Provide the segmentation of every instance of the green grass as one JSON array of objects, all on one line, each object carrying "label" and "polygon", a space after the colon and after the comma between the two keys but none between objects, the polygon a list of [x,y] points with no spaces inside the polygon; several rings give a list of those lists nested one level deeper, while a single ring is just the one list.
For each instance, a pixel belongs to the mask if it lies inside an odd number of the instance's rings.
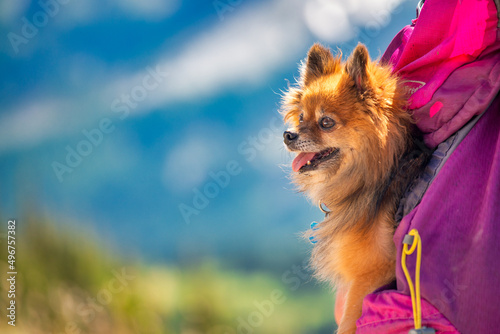
[{"label": "green grass", "polygon": [[[65,228],[43,219],[28,218],[23,223],[23,228],[16,231],[17,250],[16,261],[18,274],[16,284],[16,327],[8,326],[4,320],[0,322],[0,333],[58,333],[126,334],[130,333],[231,334],[267,333],[272,334],[298,334],[333,333],[333,298],[328,289],[312,283],[308,279],[289,273],[286,280],[280,275],[267,272],[249,272],[224,268],[220,263],[208,261],[197,267],[183,268],[158,264],[154,265],[127,261],[112,253],[91,233],[69,228]],[[0,254],[0,271],[3,277],[7,271],[6,237],[2,234]],[[0,296],[1,315],[5,319],[7,303],[7,280],[2,278]],[[115,275],[123,271],[128,277],[118,280]]]}]

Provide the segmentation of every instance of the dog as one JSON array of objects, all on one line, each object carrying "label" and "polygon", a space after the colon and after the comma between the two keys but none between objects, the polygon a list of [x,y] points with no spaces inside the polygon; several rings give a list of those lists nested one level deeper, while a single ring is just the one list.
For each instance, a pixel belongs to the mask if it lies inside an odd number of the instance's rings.
[{"label": "dog", "polygon": [[311,264],[320,280],[328,281],[339,291],[345,292],[345,302],[338,330],[339,334],[356,333],[356,321],[361,315],[363,298],[378,288],[395,280],[396,251],[393,236],[396,227],[395,214],[400,200],[411,181],[417,177],[427,160],[425,152],[419,145],[420,136],[406,108],[408,99],[403,80],[392,73],[390,67],[372,61],[365,46],[359,43],[345,63],[341,61],[341,55],[334,56],[330,50],[316,43],[309,51],[306,61],[302,65],[300,78],[295,86],[290,86],[284,93],[281,110],[285,122],[291,126],[284,134],[284,143],[288,150],[297,154],[292,163],[292,180],[298,186],[298,190],[307,194],[313,202],[327,207],[329,211],[323,221],[306,234],[316,241],[311,258]]}]

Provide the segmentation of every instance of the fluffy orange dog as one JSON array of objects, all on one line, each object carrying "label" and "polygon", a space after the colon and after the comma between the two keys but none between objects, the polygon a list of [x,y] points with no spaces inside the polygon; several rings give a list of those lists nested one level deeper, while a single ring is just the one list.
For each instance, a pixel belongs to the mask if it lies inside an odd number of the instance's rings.
[{"label": "fluffy orange dog", "polygon": [[405,110],[405,91],[400,80],[391,73],[391,69],[370,61],[365,45],[358,45],[346,63],[342,63],[340,56],[334,57],[330,51],[316,43],[310,50],[297,87],[292,87],[285,93],[282,111],[284,118],[292,127],[284,133],[284,142],[289,150],[298,153],[292,164],[294,182],[316,203],[322,203],[330,209],[323,222],[318,225],[318,229],[310,232],[317,242],[312,253],[312,264],[319,278],[331,282],[339,290],[347,292],[344,310],[338,333],[356,333],[356,320],[360,317],[363,298],[372,291],[394,280],[395,276],[395,246],[392,239],[395,228],[395,212],[402,194],[420,169],[424,160],[423,155],[413,139],[414,127],[410,116]]}]

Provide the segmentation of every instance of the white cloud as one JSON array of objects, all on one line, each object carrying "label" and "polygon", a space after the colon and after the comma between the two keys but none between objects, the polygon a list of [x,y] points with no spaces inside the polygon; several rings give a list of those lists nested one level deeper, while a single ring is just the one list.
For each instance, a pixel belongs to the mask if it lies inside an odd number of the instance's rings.
[{"label": "white cloud", "polygon": [[[285,66],[288,61],[297,59],[301,50],[309,37],[301,19],[301,8],[289,2],[281,1],[275,1],[270,5],[261,4],[246,8],[237,8],[233,13],[227,13],[224,21],[196,37],[172,56],[160,57],[157,62],[159,67],[169,72],[169,77],[163,85],[148,97],[148,101],[153,106],[161,106],[169,103],[214,95],[234,85],[253,85],[261,83],[279,68]],[[135,78],[138,74],[133,74],[130,78]]]},{"label": "white cloud", "polygon": [[192,188],[203,182],[211,166],[214,162],[211,155],[211,148],[209,144],[199,138],[190,138],[187,142],[179,144],[177,147],[172,148],[165,161],[163,172],[163,180],[165,185],[169,188],[176,190],[183,190]]},{"label": "white cloud", "polygon": [[170,149],[164,164],[162,179],[167,188],[177,191],[188,191],[195,187],[199,186],[206,178],[211,169],[222,157],[221,152],[216,150],[218,148],[219,150],[223,148],[223,143],[210,138],[188,136],[189,139]]},{"label": "white cloud", "polygon": [[342,3],[346,6],[353,23],[364,27],[368,22],[377,22],[383,26],[387,23],[387,19],[392,15],[395,8],[405,0],[351,0]]},{"label": "white cloud", "polygon": [[61,100],[54,100],[46,99],[46,100],[29,103],[21,105],[14,111],[6,112],[0,119],[0,151],[8,148],[15,147],[22,143],[22,146],[32,146],[37,144],[41,141],[51,137],[60,135],[68,121],[60,111],[65,109],[69,105]]},{"label": "white cloud", "polygon": [[337,43],[344,42],[354,37],[359,30],[357,26],[369,29],[375,27],[379,29],[387,25],[392,11],[404,0],[352,0],[348,1],[334,0],[309,0],[305,2],[304,15],[304,20],[311,32],[323,40],[332,43]]},{"label": "white cloud", "polygon": [[[169,72],[169,77],[163,85],[149,95],[144,107],[151,108],[159,108],[170,103],[216,95],[222,91],[235,85],[253,85],[260,84],[282,67],[303,56],[301,52],[311,39],[311,32],[323,41],[341,43],[355,36],[354,22],[366,23],[368,18],[375,18],[375,12],[389,11],[402,0],[393,0],[388,2],[380,0],[355,0],[351,2],[320,0],[309,0],[305,2],[294,0],[276,0],[270,3],[252,4],[245,8],[236,8],[234,12],[226,13],[225,20],[220,24],[194,38],[175,52],[169,51],[168,55],[160,56],[156,63],[161,68]],[[114,86],[122,87],[128,82],[137,82],[139,77],[145,76],[142,70],[119,79]]]},{"label": "white cloud", "polygon": [[354,34],[347,10],[344,4],[336,1],[316,0],[306,2],[304,13],[305,20],[310,30],[317,36],[323,40],[330,42],[343,42],[352,38]]},{"label": "white cloud", "polygon": [[[275,0],[271,2],[242,3],[231,12],[227,12],[224,19],[183,44],[155,57],[150,67],[158,66],[169,74],[160,87],[148,93],[147,99],[141,101],[131,114],[162,108],[174,102],[182,102],[214,96],[236,85],[258,85],[263,83],[276,72],[306,55],[302,53],[312,41],[311,31],[319,39],[333,43],[342,41],[351,36],[354,25],[374,15],[372,11],[387,8],[391,9],[402,0],[383,1],[379,0],[355,0],[348,2],[317,0]],[[116,75],[116,68],[107,72],[99,62],[86,62],[83,66],[90,66],[94,63],[101,66],[100,71],[90,70],[61,72],[61,82],[70,83],[75,77],[80,78],[82,73],[99,73],[99,75],[89,75],[78,94],[56,96],[51,99],[58,102],[31,100],[28,104],[24,102],[5,114],[0,125],[0,150],[37,143],[49,138],[80,132],[84,126],[97,122],[104,112],[109,112],[111,102],[140,83],[147,73],[144,68],[122,71]],[[119,8],[122,12],[155,19],[168,16],[175,10],[179,0],[162,1],[158,0],[131,0],[102,3],[96,0],[80,2],[71,2],[62,9],[56,19],[72,21],[77,24],[109,12],[109,8]]]}]

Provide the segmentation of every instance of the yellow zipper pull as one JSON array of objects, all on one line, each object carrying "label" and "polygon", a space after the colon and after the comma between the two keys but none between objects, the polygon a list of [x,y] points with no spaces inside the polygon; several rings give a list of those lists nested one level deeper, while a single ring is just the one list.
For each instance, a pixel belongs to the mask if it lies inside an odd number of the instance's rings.
[{"label": "yellow zipper pull", "polygon": [[[428,334],[435,333],[434,329],[421,326],[421,307],[420,284],[420,274],[421,262],[422,244],[421,239],[416,229],[412,229],[408,234],[406,234],[403,240],[403,247],[401,263],[409,288],[411,297],[414,321],[415,328],[409,331],[409,334]],[[414,253],[417,248],[415,274],[415,288],[410,275],[406,265],[406,256]],[[411,248],[407,248],[411,245]]]}]

